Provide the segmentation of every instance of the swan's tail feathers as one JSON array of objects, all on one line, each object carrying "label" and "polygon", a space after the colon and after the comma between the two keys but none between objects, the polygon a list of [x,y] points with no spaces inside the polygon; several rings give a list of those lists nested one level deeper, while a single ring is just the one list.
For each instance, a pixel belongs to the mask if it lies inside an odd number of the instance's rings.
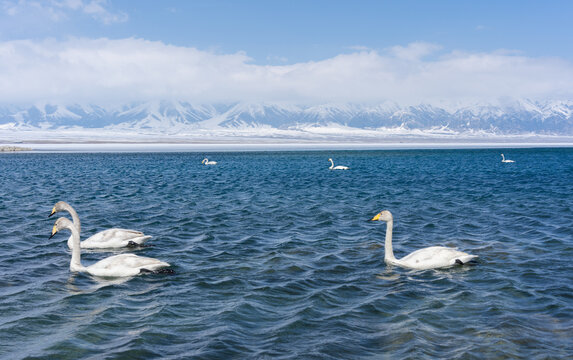
[{"label": "swan's tail feathers", "polygon": [[144,243],[148,240],[152,238],[153,237],[149,235],[145,235],[141,234],[141,236],[135,237],[128,241],[128,242],[125,246],[129,248],[139,248],[151,246],[152,245],[145,245]]},{"label": "swan's tail feathers", "polygon": [[466,264],[479,256],[475,255],[463,255],[465,256],[461,256],[455,259],[454,265],[462,265]]},{"label": "swan's tail feathers", "polygon": [[132,239],[135,242],[139,244],[142,244],[148,240],[152,238],[152,236],[148,235],[143,235],[142,233],[142,236]]}]

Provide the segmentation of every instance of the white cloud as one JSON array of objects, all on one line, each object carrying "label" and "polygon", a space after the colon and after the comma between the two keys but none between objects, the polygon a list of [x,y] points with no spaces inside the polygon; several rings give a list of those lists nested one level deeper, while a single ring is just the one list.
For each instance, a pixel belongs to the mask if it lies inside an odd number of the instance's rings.
[{"label": "white cloud", "polygon": [[395,46],[390,49],[390,52],[396,57],[405,60],[412,61],[416,61],[420,60],[424,57],[433,53],[441,49],[441,46],[435,44],[420,42],[410,43],[408,46]]},{"label": "white cloud", "polygon": [[[506,97],[538,99],[554,98],[569,99],[573,98],[573,64],[564,60],[547,58],[533,58],[509,52],[483,53],[453,52],[436,56],[438,45],[416,43],[402,47],[395,47],[383,53],[374,51],[357,51],[321,61],[282,65],[255,65],[245,53],[221,54],[138,39],[111,40],[107,39],[71,39],[63,42],[54,40],[36,41],[29,40],[0,42],[0,102],[5,103],[26,103],[47,102],[70,103],[96,103],[100,104],[146,100],[173,99],[195,102],[224,102],[245,101],[288,102],[304,104],[331,102],[379,102],[390,100],[404,104],[447,100],[456,101],[465,99],[484,101]],[[429,55],[434,55],[431,60],[425,59]]]},{"label": "white cloud", "polygon": [[115,23],[125,22],[128,18],[127,14],[123,13],[118,13],[110,11],[107,7],[107,0],[92,0],[83,4],[81,0],[68,0],[68,2],[78,2],[82,3],[80,7],[81,11],[106,24]]},{"label": "white cloud", "polygon": [[102,23],[107,24],[122,22],[127,21],[128,17],[125,13],[117,12],[111,10],[107,0],[23,0],[13,1],[3,0],[1,3],[3,12],[9,16],[23,18],[32,18],[36,17],[40,18],[44,21],[48,20],[54,22],[59,22],[67,19],[77,13],[85,14]]}]

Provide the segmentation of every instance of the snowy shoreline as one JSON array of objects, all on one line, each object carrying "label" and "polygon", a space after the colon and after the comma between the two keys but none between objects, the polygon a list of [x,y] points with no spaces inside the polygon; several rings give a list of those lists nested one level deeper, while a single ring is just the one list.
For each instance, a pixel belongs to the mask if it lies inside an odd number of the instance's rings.
[{"label": "snowy shoreline", "polygon": [[396,149],[437,149],[502,148],[563,147],[573,147],[573,136],[525,134],[517,135],[498,135],[481,132],[459,134],[450,132],[395,129],[374,130],[356,129],[345,127],[326,127],[301,130],[258,129],[220,129],[214,130],[198,129],[192,132],[171,133],[124,131],[105,129],[66,128],[55,130],[25,129],[0,129],[0,146],[24,148],[36,152],[193,152],[216,151],[274,151],[297,150],[373,150]]},{"label": "snowy shoreline", "polygon": [[15,146],[26,150],[21,152],[203,152],[207,151],[224,152],[247,151],[300,151],[323,150],[355,150],[432,149],[512,148],[573,147],[573,139],[541,139],[532,140],[508,138],[474,139],[442,139],[420,138],[410,139],[387,139],[375,141],[310,141],[306,139],[302,141],[273,141],[269,138],[264,141],[256,141],[252,139],[214,140],[208,140],[188,142],[175,141],[171,142],[135,141],[59,141],[55,142],[41,141],[10,143],[0,142],[0,146],[11,147]]}]

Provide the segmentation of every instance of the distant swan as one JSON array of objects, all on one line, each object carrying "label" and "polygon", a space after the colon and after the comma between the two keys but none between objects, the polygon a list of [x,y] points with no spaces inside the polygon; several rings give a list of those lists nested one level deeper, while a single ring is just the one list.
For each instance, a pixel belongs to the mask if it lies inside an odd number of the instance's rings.
[{"label": "distant swan", "polygon": [[66,229],[71,231],[73,244],[70,266],[71,272],[85,272],[95,276],[104,277],[120,277],[133,276],[148,272],[157,273],[172,273],[173,271],[165,268],[171,265],[167,263],[153,258],[138,256],[134,254],[122,254],[108,257],[96,263],[86,267],[81,264],[80,236],[76,226],[68,219],[64,217],[57,219],[53,227],[50,238],[52,238],[59,230]]},{"label": "distant swan", "polygon": [[338,166],[334,166],[333,160],[331,158],[327,159],[331,162],[331,166],[328,168],[331,170],[348,170],[349,168],[350,167],[340,165]]},{"label": "distant swan", "polygon": [[[113,248],[132,247],[141,245],[152,236],[146,235],[139,231],[115,228],[109,229],[96,233],[80,243],[80,248],[93,249]],[[55,204],[49,217],[60,211],[67,211],[72,217],[73,223],[80,234],[81,230],[81,225],[78,214],[71,205],[63,201],[60,201]],[[71,235],[67,243],[69,248],[73,249],[73,238]]]},{"label": "distant swan", "polygon": [[206,158],[202,160],[202,164],[209,165],[215,165],[218,163],[215,161],[210,161]]},{"label": "distant swan", "polygon": [[385,241],[385,254],[384,261],[390,265],[395,265],[406,268],[417,269],[430,269],[447,267],[458,264],[462,265],[478,256],[465,253],[452,248],[437,246],[429,247],[417,250],[406,256],[400,259],[396,259],[393,253],[392,242],[392,237],[393,217],[389,210],[384,210],[371,219],[373,221],[385,221],[387,225]]},{"label": "distant swan", "polygon": [[513,160],[505,159],[503,152],[501,155],[502,157],[502,162],[505,163],[514,163],[515,161]]}]

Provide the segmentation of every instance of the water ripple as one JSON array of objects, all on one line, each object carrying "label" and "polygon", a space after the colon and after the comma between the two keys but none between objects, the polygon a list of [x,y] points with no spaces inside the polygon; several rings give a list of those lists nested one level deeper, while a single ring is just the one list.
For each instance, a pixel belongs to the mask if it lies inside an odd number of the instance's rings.
[{"label": "water ripple", "polygon": [[[389,358],[424,359],[511,358],[538,359],[571,357],[573,330],[573,229],[572,149],[511,149],[520,161],[510,168],[500,163],[497,150],[446,150],[338,152],[233,153],[207,154],[220,162],[215,168],[199,164],[206,154],[16,154],[0,157],[0,229],[0,358],[59,358],[63,359],[130,358],[184,359],[189,358],[315,358],[326,359]],[[109,227],[135,228],[152,235],[151,247],[137,250],[138,254],[159,258],[173,264],[176,274],[105,280],[69,272],[70,253],[64,235],[48,239],[54,219],[46,219],[55,201],[68,200],[80,214],[84,236]],[[384,224],[366,221],[386,207],[394,213],[394,251],[398,257],[428,245],[454,246],[480,256],[475,265],[441,270],[413,271],[384,265]],[[348,172],[328,172],[328,156],[352,166]],[[84,251],[82,261],[89,264],[110,255],[106,251]]]}]

